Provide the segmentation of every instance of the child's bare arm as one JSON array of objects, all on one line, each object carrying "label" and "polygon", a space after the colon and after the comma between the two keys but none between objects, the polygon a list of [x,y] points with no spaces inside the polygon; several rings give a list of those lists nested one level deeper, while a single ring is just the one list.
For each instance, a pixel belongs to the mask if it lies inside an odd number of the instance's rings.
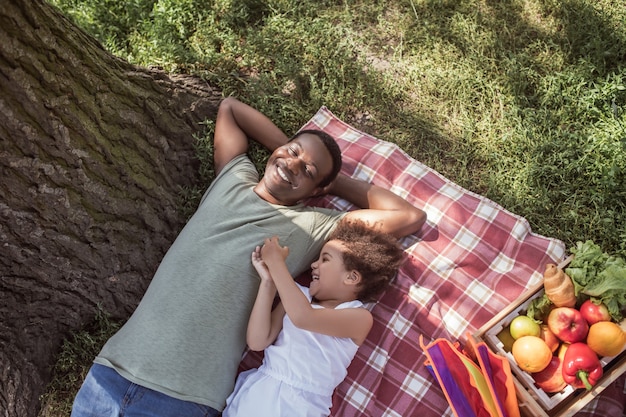
[{"label": "child's bare arm", "polygon": [[373,323],[373,319],[370,312],[363,308],[337,309],[324,308],[320,309],[314,309],[306,297],[295,283],[286,266],[285,261],[288,251],[286,247],[280,247],[277,236],[266,240],[261,252],[262,256],[279,294],[285,311],[296,327],[337,337],[351,337],[359,346],[365,339],[370,330]]},{"label": "child's bare arm", "polygon": [[273,284],[272,278],[266,265],[264,261],[262,260],[260,250],[261,250],[260,246],[256,246],[256,247],[251,256],[252,264],[261,279],[262,282],[267,281]]},{"label": "child's bare arm", "polygon": [[264,350],[268,346],[273,343],[282,328],[282,319],[285,313],[284,309],[280,303],[272,311],[272,307],[277,291],[270,273],[260,256],[260,248],[257,246],[251,257],[253,265],[261,277],[261,281],[255,302],[249,320],[247,330],[247,343],[250,349],[256,351]]}]

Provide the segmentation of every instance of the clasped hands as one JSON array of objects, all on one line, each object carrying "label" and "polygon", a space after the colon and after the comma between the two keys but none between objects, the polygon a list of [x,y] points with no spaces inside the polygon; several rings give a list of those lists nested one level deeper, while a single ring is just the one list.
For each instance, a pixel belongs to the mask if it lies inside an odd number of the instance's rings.
[{"label": "clasped hands", "polygon": [[276,235],[272,237],[265,239],[263,246],[256,246],[252,253],[251,258],[253,265],[259,274],[262,280],[272,280],[271,274],[269,272],[269,264],[280,262],[284,263],[289,253],[289,248],[286,246],[280,246],[279,239]]}]

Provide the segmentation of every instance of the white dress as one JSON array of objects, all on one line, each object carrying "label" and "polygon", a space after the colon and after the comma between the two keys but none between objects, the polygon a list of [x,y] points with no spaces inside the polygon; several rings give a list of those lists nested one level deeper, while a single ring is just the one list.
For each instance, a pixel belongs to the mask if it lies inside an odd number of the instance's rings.
[{"label": "white dress", "polygon": [[[329,417],[332,402],[332,395],[335,388],[347,376],[347,369],[359,347],[349,338],[339,338],[299,329],[284,315],[283,328],[274,344],[265,349],[263,362],[259,368],[243,372],[238,376],[233,393],[229,396],[222,417]],[[362,303],[357,300],[340,304],[336,309],[363,307]],[[307,287],[299,286],[310,302],[311,298]],[[313,308],[324,308],[313,303]]]}]

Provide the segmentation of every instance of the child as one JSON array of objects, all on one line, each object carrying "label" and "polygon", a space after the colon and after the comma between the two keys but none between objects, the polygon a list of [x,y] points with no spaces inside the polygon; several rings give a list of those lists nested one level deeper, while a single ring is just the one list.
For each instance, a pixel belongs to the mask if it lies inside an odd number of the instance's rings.
[{"label": "child", "polygon": [[[296,284],[284,263],[290,249],[280,246],[277,236],[266,240],[262,248],[258,247],[252,254],[252,263],[262,279],[248,325],[247,340],[249,348],[256,351],[265,349],[263,364],[257,369],[248,370],[239,375],[234,391],[228,398],[223,417],[268,417],[329,416],[332,403],[332,394],[335,388],[346,376],[347,368],[372,327],[373,318],[362,302],[374,301],[387,286],[404,259],[403,251],[394,237],[374,230],[361,221],[340,222],[322,249],[318,259],[311,266],[312,281],[309,288]],[[272,312],[272,306],[277,291],[281,300]]]}]

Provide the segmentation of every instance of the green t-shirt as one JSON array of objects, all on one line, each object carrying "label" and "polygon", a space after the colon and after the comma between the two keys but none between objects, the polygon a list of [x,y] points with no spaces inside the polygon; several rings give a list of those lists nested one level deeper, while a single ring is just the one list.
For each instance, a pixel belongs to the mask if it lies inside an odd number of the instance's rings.
[{"label": "green t-shirt", "polygon": [[251,253],[265,238],[278,235],[281,243],[289,246],[288,266],[293,277],[308,269],[337,222],[345,213],[328,209],[302,206],[279,206],[271,204],[260,198],[253,190],[258,181],[258,173],[249,159],[243,154],[229,163],[207,190],[197,210],[165,255],[142,300],[128,321],[106,344],[94,362],[112,367],[130,381],[179,399],[196,402],[220,410],[225,406],[225,400],[233,388],[238,366],[245,348],[246,327],[259,285],[259,278],[251,263]]}]

